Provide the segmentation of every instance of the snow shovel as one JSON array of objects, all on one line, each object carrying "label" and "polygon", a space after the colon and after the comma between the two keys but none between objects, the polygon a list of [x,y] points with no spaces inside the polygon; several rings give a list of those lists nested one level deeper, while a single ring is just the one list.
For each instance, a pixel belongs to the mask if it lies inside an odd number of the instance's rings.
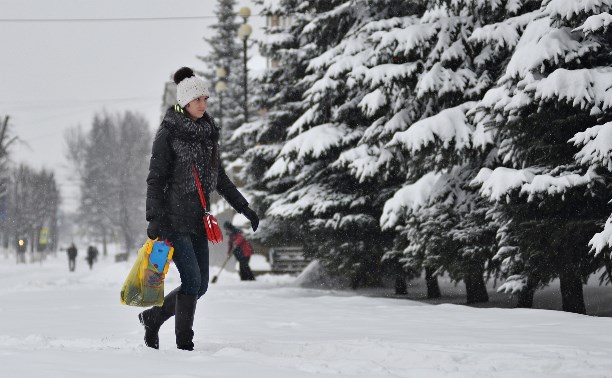
[{"label": "snow shovel", "polygon": [[213,277],[211,281],[211,283],[216,283],[218,277],[223,270],[225,266],[231,257],[233,255],[229,254],[231,255],[228,255],[221,267],[218,274]]}]

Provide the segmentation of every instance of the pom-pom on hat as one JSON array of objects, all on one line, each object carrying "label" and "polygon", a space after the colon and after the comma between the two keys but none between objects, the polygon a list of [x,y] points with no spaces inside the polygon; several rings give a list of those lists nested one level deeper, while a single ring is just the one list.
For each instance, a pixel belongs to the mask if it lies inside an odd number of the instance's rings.
[{"label": "pom-pom on hat", "polygon": [[209,92],[207,84],[200,78],[196,76],[190,68],[186,67],[183,67],[174,74],[174,80],[177,85],[177,99],[178,103],[181,107],[185,107],[188,103],[197,98],[203,96],[209,97]]}]

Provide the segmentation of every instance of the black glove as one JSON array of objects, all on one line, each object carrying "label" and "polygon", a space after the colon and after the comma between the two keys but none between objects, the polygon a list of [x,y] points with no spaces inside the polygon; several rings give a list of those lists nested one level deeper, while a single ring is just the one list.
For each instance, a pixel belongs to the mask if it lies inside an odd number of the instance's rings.
[{"label": "black glove", "polygon": [[259,219],[256,213],[251,209],[247,206],[244,210],[243,208],[242,214],[250,221],[253,231],[256,231],[258,227],[259,223]]},{"label": "black glove", "polygon": [[161,229],[160,225],[157,221],[153,220],[148,224],[147,231],[147,235],[150,239],[154,240],[159,237],[161,240]]}]

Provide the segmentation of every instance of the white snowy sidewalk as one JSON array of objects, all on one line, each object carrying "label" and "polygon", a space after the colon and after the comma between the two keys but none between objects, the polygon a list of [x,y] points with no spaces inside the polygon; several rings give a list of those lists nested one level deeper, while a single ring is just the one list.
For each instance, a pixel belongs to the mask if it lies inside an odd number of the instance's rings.
[{"label": "white snowy sidewalk", "polygon": [[[172,320],[161,328],[161,349],[157,352],[142,345],[143,330],[137,320],[139,309],[119,305],[119,290],[131,265],[102,261],[90,272],[83,261],[79,259],[76,272],[69,274],[65,257],[61,254],[43,263],[16,266],[13,260],[0,258],[0,376],[5,377],[317,377],[325,376],[380,377],[612,377],[612,319],[590,317],[545,310],[478,309],[454,305],[431,306],[409,301],[353,296],[349,293],[309,290],[291,287],[288,277],[264,277],[255,282],[240,283],[235,276],[224,274],[199,303],[196,318],[196,351],[191,353],[175,350]],[[168,290],[176,285],[178,274],[172,269],[167,280]]]}]

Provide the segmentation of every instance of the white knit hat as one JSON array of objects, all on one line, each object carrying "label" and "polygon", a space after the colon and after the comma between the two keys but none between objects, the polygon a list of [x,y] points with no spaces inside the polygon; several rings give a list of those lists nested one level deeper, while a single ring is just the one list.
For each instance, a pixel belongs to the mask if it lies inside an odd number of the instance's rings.
[{"label": "white knit hat", "polygon": [[206,83],[200,78],[196,76],[192,76],[184,79],[180,81],[177,85],[177,101],[181,107],[185,107],[188,103],[197,98],[203,96],[209,97],[209,91]]}]

